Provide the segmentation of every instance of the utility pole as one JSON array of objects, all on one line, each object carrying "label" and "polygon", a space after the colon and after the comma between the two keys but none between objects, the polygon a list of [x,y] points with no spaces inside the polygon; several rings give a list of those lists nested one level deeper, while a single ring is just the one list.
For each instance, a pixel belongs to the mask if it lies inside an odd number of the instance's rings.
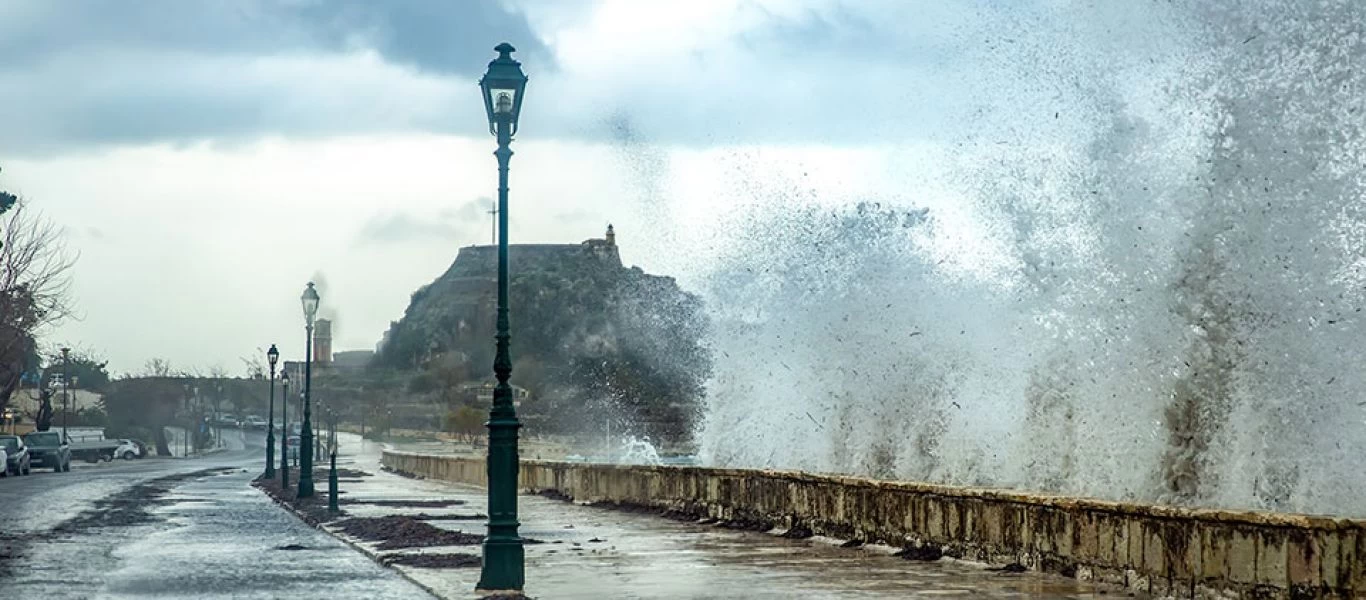
[{"label": "utility pole", "polygon": [[497,227],[498,223],[497,216],[500,212],[496,204],[492,209],[486,212],[491,215],[492,228],[491,239],[491,245],[497,245]]},{"label": "utility pole", "polygon": [[70,389],[69,380],[69,356],[70,348],[64,346],[61,350],[63,361],[63,405],[62,432],[63,438],[68,438],[67,427],[68,422]]}]

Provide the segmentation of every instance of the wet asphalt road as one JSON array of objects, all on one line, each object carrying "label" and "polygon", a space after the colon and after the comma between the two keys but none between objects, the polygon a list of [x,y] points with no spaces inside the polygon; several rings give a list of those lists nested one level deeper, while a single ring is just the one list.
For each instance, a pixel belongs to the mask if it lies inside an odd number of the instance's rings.
[{"label": "wet asphalt road", "polygon": [[35,472],[31,476],[0,478],[0,549],[0,586],[9,596],[25,598],[50,597],[68,600],[91,598],[322,598],[342,599],[431,598],[429,594],[392,571],[378,565],[331,536],[310,527],[279,508],[248,484],[264,466],[264,434],[244,433],[227,440],[231,449],[199,458],[120,461],[90,465],[75,462],[70,473]]}]

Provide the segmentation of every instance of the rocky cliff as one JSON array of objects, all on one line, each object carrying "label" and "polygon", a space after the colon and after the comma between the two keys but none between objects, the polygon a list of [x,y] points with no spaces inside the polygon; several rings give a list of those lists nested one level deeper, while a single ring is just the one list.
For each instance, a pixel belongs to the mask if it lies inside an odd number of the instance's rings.
[{"label": "rocky cliff", "polygon": [[[631,432],[674,441],[686,441],[700,412],[702,384],[710,372],[710,356],[703,344],[707,324],[699,298],[680,289],[672,278],[651,275],[622,265],[613,234],[604,239],[591,239],[579,244],[510,246],[513,383],[531,392],[521,409],[533,426],[555,433]],[[413,294],[402,320],[393,323],[375,358],[379,365],[432,372],[445,384],[490,381],[494,346],[497,250],[495,246],[465,246],[445,273]]]}]

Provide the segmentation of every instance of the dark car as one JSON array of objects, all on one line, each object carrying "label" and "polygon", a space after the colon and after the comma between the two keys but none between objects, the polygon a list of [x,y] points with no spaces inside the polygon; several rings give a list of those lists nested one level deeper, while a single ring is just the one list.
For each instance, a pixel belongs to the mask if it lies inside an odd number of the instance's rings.
[{"label": "dark car", "polygon": [[50,468],[55,472],[63,472],[70,471],[71,452],[68,439],[59,432],[53,431],[33,432],[25,435],[23,441],[28,447],[32,465],[41,467]]},{"label": "dark car", "polygon": [[20,437],[11,435],[0,435],[0,449],[3,449],[7,458],[4,474],[23,475],[31,474],[31,461],[30,452],[27,446]]}]

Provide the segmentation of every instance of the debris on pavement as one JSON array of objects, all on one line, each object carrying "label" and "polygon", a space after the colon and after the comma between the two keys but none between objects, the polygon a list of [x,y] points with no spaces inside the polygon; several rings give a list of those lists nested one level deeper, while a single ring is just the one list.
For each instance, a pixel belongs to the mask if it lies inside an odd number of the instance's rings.
[{"label": "debris on pavement", "polygon": [[318,489],[315,484],[315,495],[309,498],[301,499],[297,497],[297,488],[293,486],[281,489],[279,478],[266,479],[257,477],[251,484],[265,493],[277,503],[293,510],[309,525],[316,526],[336,520],[347,515],[345,510],[330,511],[327,506],[327,493],[325,487]]},{"label": "debris on pavement", "polygon": [[127,491],[94,501],[92,508],[57,526],[52,532],[59,534],[78,533],[90,528],[128,526],[150,523],[156,521],[149,511],[153,506],[170,502],[164,498],[177,484],[187,480],[232,472],[236,469],[214,468],[162,477],[131,486]]},{"label": "debris on pavement", "polygon": [[916,561],[936,561],[940,559],[944,556],[942,549],[936,545],[925,545],[917,547],[906,547],[899,551],[893,554],[893,556]]},{"label": "debris on pavement", "polygon": [[425,512],[416,514],[410,516],[415,519],[422,520],[451,520],[455,521],[460,520],[483,521],[487,520],[488,516],[482,513],[466,514],[430,514]]},{"label": "debris on pavement", "polygon": [[332,524],[339,531],[349,536],[362,540],[380,542],[375,549],[384,550],[419,547],[457,545],[477,545],[483,542],[484,536],[438,528],[424,521],[403,515],[389,515],[381,517],[359,518],[349,518]]},{"label": "debris on pavement", "polygon": [[425,568],[469,568],[482,566],[482,559],[479,555],[456,553],[436,553],[424,554],[402,553],[387,553],[379,556],[378,561],[385,566],[398,565]]},{"label": "debris on pavement", "polygon": [[467,504],[462,500],[366,500],[348,499],[339,499],[339,503],[348,504],[364,504],[376,506],[414,508],[443,508]]}]

